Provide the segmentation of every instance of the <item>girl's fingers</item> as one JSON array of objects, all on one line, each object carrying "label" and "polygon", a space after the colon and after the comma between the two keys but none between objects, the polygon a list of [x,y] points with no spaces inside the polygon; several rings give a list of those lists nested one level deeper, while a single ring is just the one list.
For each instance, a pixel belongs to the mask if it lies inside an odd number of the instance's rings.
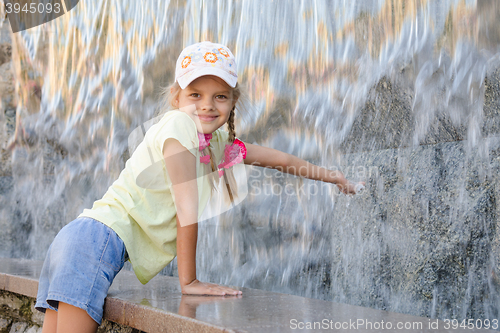
[{"label": "girl's fingers", "polygon": [[339,186],[340,191],[345,194],[349,195],[350,194],[361,194],[365,189],[365,182],[356,182],[358,183],[347,182],[349,183],[344,186]]},{"label": "girl's fingers", "polygon": [[241,295],[242,292],[231,288],[208,283],[200,283],[195,286],[190,286],[194,288],[189,288],[183,292],[187,294],[210,295],[216,295],[220,296],[231,295]]},{"label": "girl's fingers", "polygon": [[224,291],[226,294],[235,295],[241,294],[243,292],[233,289],[228,288],[225,290]]},{"label": "girl's fingers", "polygon": [[210,284],[213,288],[218,290],[221,291],[228,293],[238,293],[239,291],[235,289],[228,287],[223,286],[215,284]]},{"label": "girl's fingers", "polygon": [[236,295],[241,294],[241,291],[236,290],[231,288],[225,287],[220,287],[220,285],[217,291],[219,295]]},{"label": "girl's fingers", "polygon": [[355,185],[354,190],[355,194],[360,194],[364,191],[365,187],[363,183],[359,183]]}]

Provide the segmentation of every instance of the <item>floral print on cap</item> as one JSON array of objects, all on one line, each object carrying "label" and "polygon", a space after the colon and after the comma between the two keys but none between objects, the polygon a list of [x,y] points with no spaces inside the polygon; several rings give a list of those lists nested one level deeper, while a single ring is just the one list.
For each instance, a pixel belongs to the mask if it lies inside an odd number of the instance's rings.
[{"label": "floral print on cap", "polygon": [[210,52],[206,52],[208,53],[205,53],[204,58],[206,62],[215,63],[218,59],[215,53]]},{"label": "floral print on cap", "polygon": [[183,59],[182,64],[182,68],[186,68],[191,62],[191,58],[188,56],[187,56]]},{"label": "floral print on cap", "polygon": [[206,41],[200,43],[194,44],[187,47],[182,51],[177,61],[175,73],[175,78],[179,85],[183,89],[198,77],[205,75],[212,75],[217,76],[224,80],[228,85],[234,88],[237,83],[237,68],[234,56],[228,48],[224,45]]},{"label": "floral print on cap", "polygon": [[224,48],[220,48],[218,49],[220,53],[221,54],[225,57],[227,58],[231,56],[229,54]]}]

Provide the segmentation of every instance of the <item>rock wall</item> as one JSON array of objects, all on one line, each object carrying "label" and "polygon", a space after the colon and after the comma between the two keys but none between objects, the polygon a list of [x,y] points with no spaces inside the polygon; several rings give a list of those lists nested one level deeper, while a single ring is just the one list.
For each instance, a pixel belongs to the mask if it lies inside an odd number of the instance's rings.
[{"label": "rock wall", "polygon": [[6,291],[0,290],[0,333],[38,333],[42,331],[41,327],[43,323],[43,314],[34,309],[34,300],[28,297]]},{"label": "rock wall", "polygon": [[5,24],[0,29],[0,36],[4,37],[0,39],[0,177],[9,176],[11,173],[9,168],[10,164],[10,154],[6,148],[9,139],[14,132],[16,111],[16,103],[14,95],[14,76],[12,70],[12,64],[11,60],[12,54],[12,48],[6,29],[9,25]]},{"label": "rock wall", "polygon": [[[42,328],[44,315],[34,308],[35,299],[7,291],[0,290],[0,333],[42,333]],[[109,321],[104,320],[98,329],[97,333],[140,333],[141,331]]]},{"label": "rock wall", "polygon": [[[216,253],[229,253],[240,258],[233,275],[245,277],[232,283],[259,289],[265,289],[397,312],[436,318],[496,318],[500,302],[500,233],[498,228],[500,201],[499,175],[500,169],[500,137],[490,137],[481,143],[488,147],[488,157],[484,159],[478,151],[467,153],[467,141],[446,142],[404,149],[388,149],[345,155],[341,166],[351,175],[350,166],[362,166],[369,171],[366,175],[368,193],[356,198],[337,196],[332,203],[327,195],[304,195],[301,199],[287,193],[251,201],[226,218],[228,225],[244,231],[231,234],[234,239],[217,239]],[[292,177],[274,178],[275,184],[293,184],[297,180]],[[309,220],[306,231],[294,222],[302,216]],[[279,214],[270,214],[268,207],[280,207]],[[222,267],[215,265],[200,270],[218,271]],[[297,249],[301,245],[308,248],[304,257]],[[231,241],[240,246],[236,249],[223,245]],[[280,264],[290,268],[285,273],[279,269]],[[229,259],[222,261],[224,266]]]}]

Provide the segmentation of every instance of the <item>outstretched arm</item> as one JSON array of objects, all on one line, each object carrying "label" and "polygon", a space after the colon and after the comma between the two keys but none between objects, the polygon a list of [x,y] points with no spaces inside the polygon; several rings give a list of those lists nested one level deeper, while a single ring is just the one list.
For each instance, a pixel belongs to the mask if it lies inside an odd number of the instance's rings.
[{"label": "outstretched arm", "polygon": [[275,169],[280,171],[310,179],[336,184],[341,191],[346,194],[356,194],[355,188],[356,183],[352,183],[345,178],[342,172],[335,170],[329,170],[325,168],[317,166],[293,155],[282,152],[274,149],[246,143],[247,155],[244,161],[245,164],[258,166]]}]

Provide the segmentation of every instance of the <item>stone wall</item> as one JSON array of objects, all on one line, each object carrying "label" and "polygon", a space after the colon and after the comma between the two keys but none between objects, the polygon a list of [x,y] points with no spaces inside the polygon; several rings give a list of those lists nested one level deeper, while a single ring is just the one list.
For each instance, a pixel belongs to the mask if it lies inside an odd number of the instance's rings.
[{"label": "stone wall", "polygon": [[0,177],[8,176],[10,173],[10,155],[6,148],[9,139],[14,132],[16,111],[16,102],[14,96],[14,78],[12,70],[12,64],[11,60],[12,54],[12,47],[10,41],[6,32],[7,24],[4,24],[2,28],[0,28]]},{"label": "stone wall", "polygon": [[43,314],[34,309],[34,299],[24,296],[6,291],[0,290],[0,333],[38,333],[42,331],[41,327],[43,323]]},{"label": "stone wall", "polygon": [[[40,312],[34,309],[35,299],[14,293],[2,290],[0,290],[0,333],[42,333],[42,328],[44,315]],[[105,320],[103,322],[96,332],[101,333],[107,332],[110,333],[139,333],[140,331],[135,329]]]}]

